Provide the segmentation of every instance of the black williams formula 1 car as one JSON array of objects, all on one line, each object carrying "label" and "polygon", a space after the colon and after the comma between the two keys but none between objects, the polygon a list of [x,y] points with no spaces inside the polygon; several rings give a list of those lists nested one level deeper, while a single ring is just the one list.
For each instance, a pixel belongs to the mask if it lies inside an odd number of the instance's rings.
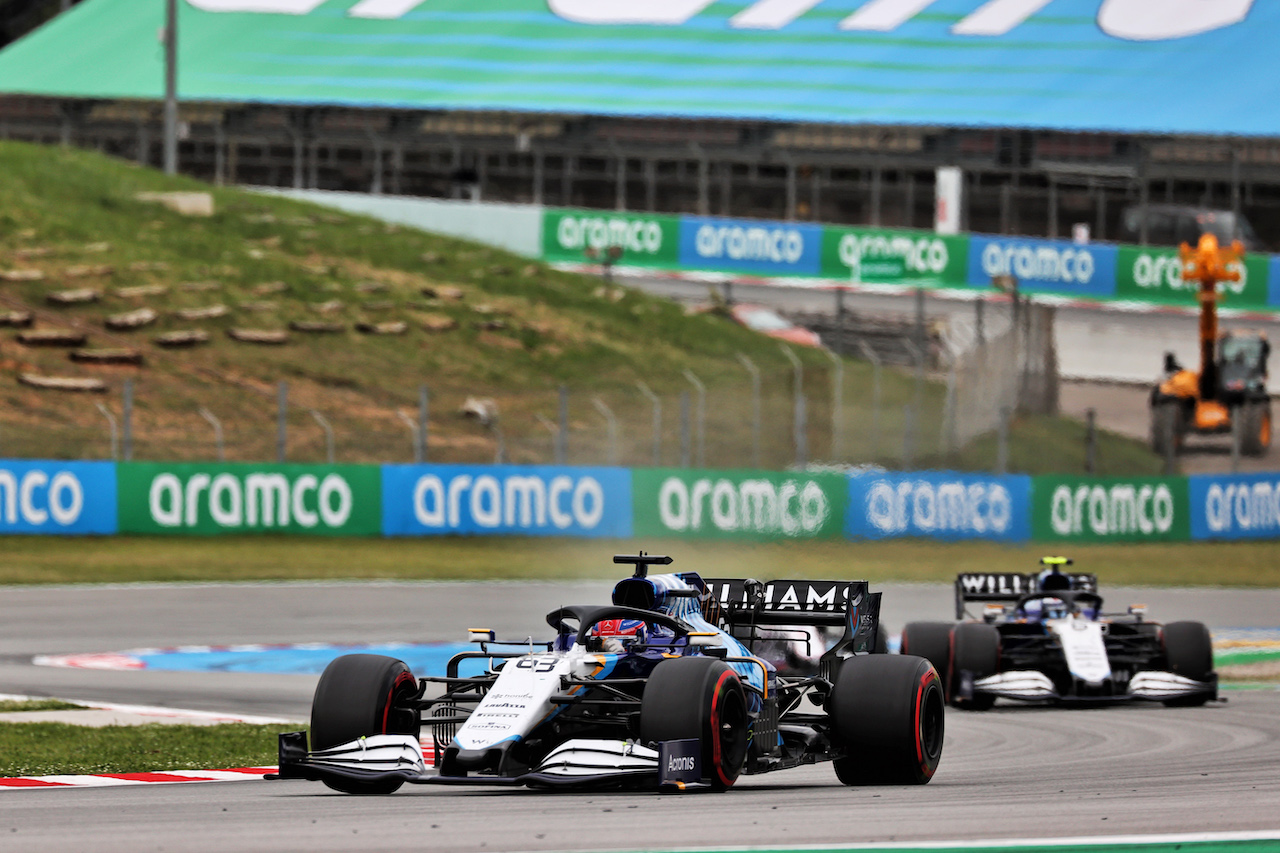
[{"label": "black williams formula 1 car", "polygon": [[[943,743],[945,701],[940,677],[927,659],[875,654],[880,596],[861,581],[758,581],[746,579],[702,579],[696,573],[648,574],[649,566],[670,564],[669,556],[616,556],[613,562],[634,565],[634,574],[615,585],[611,604],[566,606],[547,614],[552,637],[538,644],[498,642],[491,630],[472,631],[477,649],[453,657],[444,676],[415,678],[401,660],[373,655],[348,655],[335,659],[322,674],[313,699],[310,750],[305,732],[281,735],[277,778],[306,778],[352,794],[388,794],[409,783],[724,790],[740,777],[830,760],[843,784],[927,784],[938,766]],[[821,655],[817,673],[784,676],[752,649],[791,629],[801,642],[813,627],[839,627],[841,638]],[[418,737],[429,726],[436,745],[433,770],[427,769]]]},{"label": "black williams formula 1 car", "polygon": [[[1214,670],[1209,630],[1199,622],[1181,621],[1163,625],[1145,619],[1145,606],[1133,605],[1125,613],[1104,613],[1095,575],[1063,572],[1070,559],[1048,556],[1041,561],[1046,568],[1038,574],[969,573],[958,576],[955,586],[956,618],[969,620],[954,623],[912,622],[902,630],[901,652],[928,657],[941,673],[953,705],[974,710],[987,710],[999,697],[1036,702],[1154,700],[1170,705],[1201,705],[1217,696],[1217,676]],[[981,618],[968,615],[966,607],[972,601],[985,604]]]}]

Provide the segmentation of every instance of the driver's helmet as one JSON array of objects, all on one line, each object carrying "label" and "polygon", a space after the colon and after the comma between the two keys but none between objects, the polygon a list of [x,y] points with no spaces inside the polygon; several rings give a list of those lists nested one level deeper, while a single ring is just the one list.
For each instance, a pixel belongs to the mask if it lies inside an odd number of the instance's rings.
[{"label": "driver's helmet", "polygon": [[646,628],[643,620],[633,619],[608,619],[597,622],[590,632],[591,636],[597,636],[602,638],[616,640],[618,645],[625,646],[637,641],[643,643],[646,638]]},{"label": "driver's helmet", "polygon": [[1069,591],[1072,587],[1071,577],[1057,570],[1057,566],[1041,571],[1037,577],[1037,589],[1042,592]]},{"label": "driver's helmet", "polygon": [[1056,619],[1063,618],[1069,615],[1069,606],[1064,600],[1056,597],[1043,597],[1029,600],[1023,606],[1024,615],[1028,618],[1034,620]]}]

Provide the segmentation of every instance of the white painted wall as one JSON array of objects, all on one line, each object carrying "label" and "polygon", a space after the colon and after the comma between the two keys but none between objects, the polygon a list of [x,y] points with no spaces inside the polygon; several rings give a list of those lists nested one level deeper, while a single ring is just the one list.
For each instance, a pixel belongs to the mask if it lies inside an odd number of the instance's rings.
[{"label": "white painted wall", "polygon": [[521,205],[392,196],[318,190],[299,190],[272,188],[256,188],[261,192],[278,195],[314,203],[352,213],[367,215],[384,221],[478,242],[531,258],[540,258],[542,254],[543,207],[535,205]]}]

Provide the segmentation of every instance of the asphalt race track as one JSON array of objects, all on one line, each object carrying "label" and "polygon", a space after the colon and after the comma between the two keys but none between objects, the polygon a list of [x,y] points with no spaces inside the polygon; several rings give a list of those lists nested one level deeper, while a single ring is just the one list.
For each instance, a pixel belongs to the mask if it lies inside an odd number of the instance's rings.
[{"label": "asphalt race track", "polygon": [[[1280,692],[1232,690],[1226,703],[1191,710],[1141,706],[1067,710],[1005,707],[986,713],[949,712],[944,760],[932,784],[918,788],[843,788],[827,764],[743,780],[726,795],[554,794],[502,788],[466,789],[411,786],[390,797],[369,799],[333,794],[317,783],[260,781],[0,792],[0,847],[7,851],[96,850],[634,850],[1001,838],[1031,838],[1280,829]],[[189,644],[453,640],[480,623],[510,637],[540,630],[541,615],[559,604],[605,600],[608,582],[564,584],[292,584],[0,589],[0,691],[305,718],[315,677],[214,673],[85,671],[31,666],[32,654],[112,651]],[[1201,618],[1212,627],[1275,627],[1280,619],[1280,590],[1109,590],[1110,604],[1145,601],[1158,619]],[[885,621],[895,631],[908,618],[947,618],[951,588],[938,585],[886,585]]]}]

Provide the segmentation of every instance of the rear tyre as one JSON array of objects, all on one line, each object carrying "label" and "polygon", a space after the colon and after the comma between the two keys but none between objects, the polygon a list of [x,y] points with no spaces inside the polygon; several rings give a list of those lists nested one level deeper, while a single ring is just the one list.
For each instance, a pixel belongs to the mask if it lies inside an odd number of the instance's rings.
[{"label": "rear tyre", "polygon": [[641,704],[640,735],[642,741],[655,742],[696,738],[701,741],[703,774],[715,790],[724,790],[733,785],[743,768],[747,756],[749,723],[745,691],[736,672],[723,662],[710,657],[695,656],[664,660],[655,667],[645,686]]},{"label": "rear tyre", "polygon": [[1183,443],[1183,414],[1181,404],[1173,399],[1152,404],[1151,411],[1151,444],[1153,452],[1163,458],[1171,451],[1175,456],[1181,452]]},{"label": "rear tyre", "polygon": [[826,706],[837,746],[845,753],[834,761],[836,775],[844,785],[925,784],[933,777],[941,757],[944,736],[945,702],[941,681],[935,668],[923,657],[867,655],[844,659]]},{"label": "rear tyre", "polygon": [[[394,658],[367,654],[352,654],[338,657],[327,666],[318,683],[313,700],[311,718],[312,750],[322,750],[375,734],[404,734],[419,737],[420,719],[417,711],[407,706],[407,700],[416,694],[417,684],[407,664]],[[391,794],[402,786],[403,780],[398,779],[367,782],[357,780],[325,778],[324,783],[330,788],[350,794],[367,795]]]},{"label": "rear tyre", "polygon": [[958,696],[962,672],[969,672],[975,681],[999,672],[1000,644],[999,633],[995,627],[980,623],[963,623],[956,626],[952,634],[951,665],[949,694],[954,705],[959,708],[978,711],[988,710],[994,705],[995,697],[988,694],[980,694],[966,700]]},{"label": "rear tyre", "polygon": [[[1206,626],[1199,622],[1184,621],[1165,624],[1163,631],[1163,640],[1167,665],[1170,672],[1197,681],[1207,681],[1213,672],[1212,646],[1210,634]],[[1165,700],[1164,705],[1184,707],[1204,705],[1211,697],[1205,693]]]},{"label": "rear tyre", "polygon": [[926,658],[935,667],[945,687],[949,682],[951,632],[955,626],[951,623],[935,622],[911,622],[904,627],[901,637],[900,652],[905,655],[915,655]]},{"label": "rear tyre", "polygon": [[1272,425],[1270,403],[1263,401],[1250,401],[1241,406],[1237,411],[1240,418],[1241,454],[1255,457],[1264,456],[1271,446]]}]

